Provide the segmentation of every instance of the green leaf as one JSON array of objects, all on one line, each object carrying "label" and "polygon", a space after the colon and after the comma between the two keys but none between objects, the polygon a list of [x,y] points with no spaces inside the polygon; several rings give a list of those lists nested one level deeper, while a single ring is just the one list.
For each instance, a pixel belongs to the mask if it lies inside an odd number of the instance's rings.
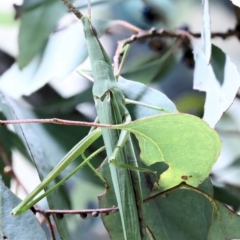
[{"label": "green leaf", "polygon": [[[65,77],[70,73],[81,63],[87,58],[87,49],[84,47],[86,42],[83,34],[79,34],[82,30],[82,24],[76,23],[63,30],[57,32],[50,36],[47,44],[41,56],[39,53],[24,69],[20,70],[16,62],[8,71],[4,73],[2,77],[1,76],[0,88],[14,98],[18,98],[23,95],[29,95],[31,94],[43,86],[51,80],[55,78],[61,78]],[[68,60],[66,65],[66,61],[62,61],[62,55]]]},{"label": "green leaf", "polygon": [[42,2],[42,4],[23,13],[21,19],[20,29],[18,42],[19,46],[19,51],[18,62],[20,69],[21,69],[28,65],[33,58],[35,56],[43,50],[47,42],[47,40],[50,34],[55,29],[58,22],[63,15],[67,10],[63,3],[58,0],[53,0],[47,1]]},{"label": "green leaf", "polygon": [[227,61],[226,56],[222,50],[214,45],[212,45],[212,56],[211,61],[210,63],[213,69],[214,75],[215,73],[216,78],[219,82],[221,86],[222,86],[224,82],[225,69],[226,59]]},{"label": "green leaf", "polygon": [[30,9],[33,8],[37,7],[42,4],[50,0],[34,0],[36,1],[28,0],[24,0],[23,5],[21,7],[22,10],[25,11]]},{"label": "green leaf", "polygon": [[[148,227],[156,240],[167,239],[172,239],[185,240],[191,239],[202,240],[209,239],[213,240],[218,239],[226,239],[239,238],[239,228],[237,228],[240,220],[239,216],[228,209],[220,203],[213,199],[213,190],[211,182],[208,177],[197,189],[194,189],[184,185],[169,191],[169,192],[144,203],[145,213],[143,217],[145,223]],[[111,213],[107,216],[103,216],[103,220],[111,238],[111,239],[118,240],[123,239],[123,234],[120,225],[120,219],[118,211],[117,213]],[[100,206],[105,207],[115,205],[116,201],[111,183],[105,194],[100,196]],[[106,162],[102,167],[101,171],[106,177],[108,184],[110,180],[110,176],[107,164]],[[149,180],[147,178],[143,178],[142,185],[143,190],[149,184]],[[221,222],[221,226],[217,225]],[[232,230],[225,230],[229,228]]]},{"label": "green leaf", "polygon": [[206,57],[206,61],[209,63],[211,56],[211,28],[210,24],[211,24],[210,18],[209,5],[209,1],[207,0],[202,0],[203,16],[203,24],[201,34],[201,38],[202,48],[204,53]]},{"label": "green leaf", "polygon": [[232,207],[234,211],[238,211],[240,207],[240,197],[239,192],[240,194],[240,190],[239,186],[236,186],[228,184],[224,184],[222,187],[214,186],[214,198],[222,202],[227,205]]},{"label": "green leaf", "polygon": [[[189,239],[204,240],[206,239],[213,240],[240,239],[240,231],[239,227],[240,221],[240,217],[218,201],[214,200],[211,196],[200,190],[191,188],[188,186],[179,186],[181,187],[164,195],[154,200],[155,204],[159,207],[159,213],[151,216],[155,216],[154,221],[153,233],[156,239],[175,239],[182,240]],[[146,211],[147,219],[146,224],[150,220],[150,215]]]},{"label": "green leaf", "polygon": [[192,92],[194,93],[189,93],[183,94],[175,100],[175,103],[179,112],[187,113],[192,115],[199,116],[199,117],[203,115],[204,104],[205,98],[204,94],[203,94],[199,92]]},{"label": "green leaf", "polygon": [[170,167],[160,176],[159,185],[162,190],[170,188],[177,185],[182,182],[186,182],[188,184],[196,187],[207,178],[211,171],[213,165],[216,161],[219,155],[221,148],[221,142],[217,133],[212,129],[203,121],[199,118],[185,114],[164,114],[145,118],[126,124],[113,126],[114,129],[123,129],[135,134],[139,142],[141,153],[141,160],[148,166],[158,162],[165,162]]},{"label": "green leaf", "polygon": [[12,144],[12,148],[16,149],[28,160],[29,160],[30,163],[32,163],[31,158],[29,155],[29,154],[24,145],[24,144],[19,137],[15,132],[9,131],[9,138],[11,138]]},{"label": "green leaf", "polygon": [[[111,176],[109,169],[109,165],[106,160],[100,167],[99,171],[103,175],[107,182],[107,188],[105,193],[99,196],[99,204],[101,208],[112,206],[117,206],[117,203],[113,186]],[[111,238],[115,240],[120,240],[124,239],[119,212],[118,212],[107,215],[101,215],[105,226]],[[140,174],[141,178],[141,186],[143,194],[143,198],[148,198],[150,193],[152,188],[151,188],[154,184],[155,179],[152,180],[150,176],[146,173]],[[161,206],[156,205],[155,201],[151,201],[146,203],[144,207],[145,209],[145,213],[149,213],[150,220],[144,215],[143,217],[144,221],[151,221],[155,217],[159,219],[159,215],[155,213],[161,210]],[[161,173],[166,170],[166,164],[162,163],[155,165],[150,169]],[[152,221],[158,230],[160,228],[156,225],[156,221]],[[141,166],[141,162],[139,162],[139,166]]]},{"label": "green leaf", "polygon": [[[169,112],[173,113],[177,113],[178,112],[176,107],[174,104],[166,95],[159,91],[149,87],[141,83],[133,81],[128,80],[121,77],[120,77],[118,81],[118,85],[121,90],[126,98],[137,101],[154,106],[157,106],[164,109]],[[127,106],[130,112],[132,119],[137,119],[145,117],[162,113],[162,112],[145,107],[142,106],[129,104]]]},{"label": "green leaf", "polygon": [[[214,127],[221,117],[224,112],[230,107],[233,101],[240,86],[240,76],[236,66],[230,61],[229,57],[225,55],[220,49],[215,46],[213,48],[213,53],[212,60],[210,64],[208,64],[207,60],[202,50],[198,46],[197,42],[193,41],[194,51],[195,64],[194,77],[194,89],[206,92],[205,109],[203,119],[208,122],[211,127]],[[217,62],[215,58],[219,58]],[[223,55],[223,53],[225,56],[225,61]]]},{"label": "green leaf", "polygon": [[19,198],[18,198],[5,186],[0,177],[0,207],[1,211],[0,220],[1,224],[0,225],[0,239],[19,240],[33,239],[36,240],[48,240],[36,217],[33,213],[29,210],[21,216],[14,216],[10,213],[13,208],[21,202]]},{"label": "green leaf", "polygon": [[[192,239],[197,240],[202,240],[207,239],[207,234],[211,223],[212,209],[209,201],[200,194],[195,193],[195,192],[188,189],[182,189],[177,188],[177,189],[159,197],[145,203],[145,217],[147,226],[150,228],[153,234],[157,240],[164,239],[169,239],[188,240]],[[212,193],[212,187],[211,182],[208,177],[199,187],[202,191],[206,192],[211,195]]]},{"label": "green leaf", "polygon": [[[7,187],[10,187],[11,180],[11,176],[9,174],[5,174],[4,171],[5,166],[6,168],[6,164],[11,164],[12,162],[12,151],[13,146],[11,138],[11,133],[6,126],[2,126],[0,129],[0,175],[2,175],[3,181]],[[0,119],[4,119],[2,114],[0,111]]]},{"label": "green leaf", "polygon": [[[4,183],[7,187],[10,187],[11,181],[11,176],[8,174],[4,174],[4,169],[9,163],[11,166],[12,162],[12,151],[16,149],[16,148],[28,159],[30,159],[28,154],[26,150],[18,136],[6,126],[1,126],[0,129],[0,175],[2,175],[2,179]],[[1,111],[0,114],[0,119],[6,119],[2,113]]]},{"label": "green leaf", "polygon": [[[39,176],[41,180],[45,178],[56,165],[56,160],[59,161],[61,153],[61,148],[57,148],[56,143],[52,141],[45,141],[51,139],[49,138],[41,139],[43,129],[38,125],[26,126],[28,125],[15,125],[14,128],[16,132],[23,142],[37,168]],[[1,92],[0,97],[0,106],[3,112],[7,119],[21,119],[34,117],[30,113],[26,114],[15,102],[5,96]],[[61,187],[47,197],[50,208],[55,209],[61,209],[70,208],[68,197],[64,188]],[[61,220],[55,217],[55,220],[60,236],[65,239],[69,239],[69,234],[65,218]],[[55,162],[50,162],[54,160]],[[51,148],[48,147],[51,146]]]},{"label": "green leaf", "polygon": [[[173,54],[168,54],[168,52],[165,53],[165,55],[161,56],[158,55],[153,57],[153,53],[148,50],[144,49],[144,45],[143,47],[142,45],[137,47],[141,48],[140,54],[131,58],[126,62],[125,66],[128,66],[123,69],[122,75],[126,78],[129,79],[136,79],[136,80],[145,84],[151,83],[153,81],[160,78],[163,78],[165,75],[171,68],[175,62],[175,59]],[[152,55],[148,56],[146,56],[150,54]],[[138,50],[135,51],[139,51],[139,48]]]},{"label": "green leaf", "polygon": [[[22,142],[18,136],[17,134],[7,128],[7,126],[1,126],[0,129],[0,175],[2,175],[2,179],[6,186],[10,187],[11,180],[11,176],[7,174],[4,173],[4,169],[7,163],[8,164],[12,165],[12,151],[16,149],[18,149],[23,155],[25,157],[29,160],[30,160],[29,154],[28,153]],[[2,113],[1,111],[0,114],[0,119],[6,119]]]}]

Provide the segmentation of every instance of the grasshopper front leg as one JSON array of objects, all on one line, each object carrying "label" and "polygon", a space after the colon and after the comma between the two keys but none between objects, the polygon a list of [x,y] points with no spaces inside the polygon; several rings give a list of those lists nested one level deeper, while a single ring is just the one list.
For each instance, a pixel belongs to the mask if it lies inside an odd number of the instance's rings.
[{"label": "grasshopper front leg", "polygon": [[[30,208],[38,201],[43,197],[44,197],[44,193],[41,197],[41,198],[36,201],[35,200],[37,195],[55,179],[68,165],[80,155],[84,153],[84,152],[94,141],[100,137],[101,133],[101,129],[97,129],[93,131],[83,139],[68,152],[58,164],[41,183],[36,187],[34,191],[30,194],[16,207],[12,210],[12,214],[14,215],[18,215],[23,213]],[[56,187],[52,189],[51,190],[51,191],[55,189]]]}]

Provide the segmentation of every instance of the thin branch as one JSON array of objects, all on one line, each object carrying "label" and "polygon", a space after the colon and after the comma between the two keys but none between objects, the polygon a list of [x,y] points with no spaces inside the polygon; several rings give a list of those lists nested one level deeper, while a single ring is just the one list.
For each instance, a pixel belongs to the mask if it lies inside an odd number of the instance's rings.
[{"label": "thin branch", "polygon": [[0,120],[0,126],[11,124],[20,124],[39,123],[47,123],[64,125],[81,126],[92,127],[111,128],[113,127],[113,125],[107,124],[100,124],[93,122],[74,121],[63,119],[54,118],[50,118],[48,119],[29,119],[11,120]]},{"label": "thin branch", "polygon": [[[196,38],[200,38],[201,37],[201,33],[194,33],[190,31],[176,30],[178,31],[172,32],[168,31],[164,29],[157,30],[154,28],[147,31],[140,29],[137,34],[135,34],[130,37],[125,39],[118,42],[118,46],[115,53],[113,61],[114,68],[114,72],[117,72],[119,65],[121,53],[121,49],[127,44],[130,44],[136,41],[143,39],[158,37],[179,38],[183,40],[185,40],[192,37]],[[240,33],[238,30],[232,29],[227,30],[229,31],[223,32],[215,32],[211,34],[211,38],[215,38],[218,37],[224,39],[234,36],[240,38]]]},{"label": "thin branch", "polygon": [[165,195],[169,193],[170,192],[171,192],[176,189],[177,189],[182,186],[186,186],[186,184],[184,183],[180,183],[180,184],[167,190],[161,192],[147,198],[142,201],[145,203],[149,201],[154,200],[154,199]]},{"label": "thin branch", "polygon": [[170,32],[163,29],[157,31],[155,28],[153,28],[148,31],[146,31],[142,30],[128,38],[125,39],[118,42],[118,44],[114,57],[113,61],[114,69],[114,73],[118,72],[120,59],[122,49],[125,45],[130,44],[136,41],[138,41],[144,39],[158,37],[164,37],[179,38],[183,40],[184,40],[190,37],[190,35],[188,32],[184,31],[182,31]]},{"label": "thin branch", "polygon": [[[234,37],[234,36],[238,38],[240,37],[240,32],[238,30],[232,29],[230,29],[225,32],[215,32],[211,33],[211,38],[222,38],[224,40],[229,37]],[[189,32],[193,37],[197,38],[201,37],[201,34],[199,33],[195,33]]]},{"label": "thin branch", "polygon": [[50,219],[49,215],[45,214],[47,215],[44,214],[46,220],[48,224],[50,232],[51,240],[56,240],[54,232],[53,226]]},{"label": "thin branch", "polygon": [[[86,214],[91,214],[92,216],[96,216],[99,214],[107,214],[117,212],[119,211],[119,208],[114,206],[110,208],[88,209],[80,210],[46,210],[34,207],[34,211],[42,214],[45,216],[49,216],[54,214],[57,215],[62,218],[63,215],[71,215],[78,214],[84,216],[88,215]],[[162,192],[156,194],[147,198],[143,201],[145,203],[154,199],[158,197],[163,196],[172,191],[179,188],[181,186],[186,186],[186,184],[184,183],[180,183],[180,184],[172,188]]]},{"label": "thin branch", "polygon": [[[110,208],[107,208],[91,209],[77,210],[46,210],[39,208],[34,207],[34,212],[37,212],[45,216],[47,220],[48,220],[51,215],[57,215],[55,216],[61,219],[65,215],[74,215],[78,214],[84,218],[86,218],[87,214],[91,214],[93,217],[97,217],[100,214],[105,214],[114,213],[119,211],[119,208],[114,206]],[[171,192],[176,189],[177,189],[182,186],[186,186],[186,184],[184,183],[180,183],[180,184],[172,188],[162,192],[156,194],[147,198],[143,201],[145,203],[154,199],[158,197],[163,196],[170,192]]]},{"label": "thin branch", "polygon": [[96,213],[101,213],[101,214],[105,213],[106,214],[113,213],[119,211],[119,208],[117,207],[113,207],[111,208],[107,208],[93,209],[75,210],[46,210],[38,208],[35,208],[35,211],[44,215],[51,216],[49,215],[57,214],[63,215],[80,214],[89,214],[96,215]]}]

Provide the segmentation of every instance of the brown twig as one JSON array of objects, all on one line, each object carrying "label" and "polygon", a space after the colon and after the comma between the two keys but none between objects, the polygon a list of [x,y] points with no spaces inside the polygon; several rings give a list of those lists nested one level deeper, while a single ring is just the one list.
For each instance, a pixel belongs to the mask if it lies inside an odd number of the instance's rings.
[{"label": "brown twig", "polygon": [[101,214],[105,213],[106,214],[113,213],[119,211],[118,207],[110,207],[112,208],[107,208],[93,209],[75,210],[46,210],[38,208],[35,208],[35,211],[44,215],[45,216],[49,216],[54,214],[57,215],[63,215],[80,214],[89,214],[96,215],[96,213],[100,213]]},{"label": "brown twig", "polygon": [[75,210],[46,210],[39,208],[34,207],[32,210],[35,213],[39,213],[44,217],[48,224],[51,237],[51,240],[55,240],[54,228],[50,218],[51,215],[55,215],[58,219],[62,219],[64,216],[65,215],[74,215],[78,214],[79,215],[83,218],[86,218],[88,214],[91,214],[93,218],[94,217],[98,217],[99,214],[103,214],[107,215],[110,213],[118,212],[119,210],[119,208],[114,206],[110,208],[93,209]]},{"label": "brown twig", "polygon": [[64,119],[54,118],[50,118],[48,119],[29,119],[11,120],[0,120],[0,126],[11,124],[20,124],[39,123],[48,123],[53,124],[68,125],[77,126],[96,127],[107,128],[111,128],[114,126],[107,124],[100,124],[93,122],[92,122],[74,121]]},{"label": "brown twig", "polygon": [[49,215],[45,214],[47,215],[44,214],[44,216],[48,224],[51,238],[51,240],[56,240],[54,231],[52,223]]},{"label": "brown twig", "polygon": [[182,186],[183,186],[187,185],[184,183],[180,183],[180,184],[167,190],[161,192],[147,198],[142,201],[145,203],[161,196],[163,196],[171,192],[176,189],[177,189]]},{"label": "brown twig", "polygon": [[113,61],[114,69],[114,73],[116,74],[118,72],[121,54],[121,51],[124,46],[128,44],[130,44],[136,41],[138,41],[144,39],[158,37],[165,37],[178,38],[185,39],[189,33],[183,31],[173,32],[169,32],[163,29],[157,31],[155,28],[153,28],[148,31],[142,30],[128,38],[125,39],[118,42],[118,44],[114,57]]},{"label": "brown twig", "polygon": [[[159,37],[178,38],[184,40],[188,39],[192,37],[197,38],[201,37],[201,33],[194,33],[190,31],[188,31],[178,30],[174,32],[168,31],[164,29],[157,30],[154,28],[147,31],[140,29],[137,34],[135,34],[130,37],[125,39],[118,42],[118,44],[114,57],[113,61],[114,69],[114,73],[117,73],[119,66],[122,48],[127,44],[130,44],[136,41],[149,38]],[[226,32],[215,32],[211,34],[211,38],[215,38],[218,37],[224,39],[228,38],[229,37],[235,36],[239,38],[240,36],[240,32],[234,29],[230,29]]]}]

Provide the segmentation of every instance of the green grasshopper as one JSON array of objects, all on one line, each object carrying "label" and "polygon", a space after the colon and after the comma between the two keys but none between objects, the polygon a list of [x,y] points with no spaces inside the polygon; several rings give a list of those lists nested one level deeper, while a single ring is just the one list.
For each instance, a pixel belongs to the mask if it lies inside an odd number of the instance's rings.
[{"label": "green grasshopper", "polygon": [[[146,235],[146,229],[143,218],[142,196],[139,171],[128,170],[130,169],[146,171],[138,167],[138,165],[131,138],[128,132],[124,130],[120,131],[118,130],[102,129],[98,128],[92,131],[71,150],[53,170],[31,194],[19,205],[11,211],[14,215],[21,214],[35,204],[43,197],[47,195],[65,181],[81,167],[84,163],[88,162],[90,157],[85,160],[80,166],[59,183],[47,191],[39,197],[35,198],[41,190],[45,188],[49,183],[75,159],[80,155],[102,134],[106,150],[113,184],[121,219],[122,227],[125,240],[130,239],[144,239]],[[125,99],[121,91],[118,87],[110,59],[99,41],[95,30],[91,23],[89,17],[83,15],[71,4],[67,0],[62,0],[65,5],[80,19],[84,27],[85,37],[86,37],[89,56],[92,68],[92,72],[94,80],[93,93],[98,116],[98,120],[100,124],[109,124],[113,125],[131,121],[131,117],[125,105]]]},{"label": "green grasshopper", "polygon": [[[93,95],[95,101],[98,117],[100,123],[109,124],[120,124],[124,121],[132,121],[124,102],[124,97],[121,91],[118,87],[115,77],[113,73],[112,64],[107,54],[99,41],[94,28],[91,23],[90,19],[82,15],[81,20],[83,24],[87,43],[89,56],[92,67],[92,71],[94,80]],[[113,164],[109,164],[111,174],[114,188],[120,213],[124,236],[125,239],[142,239],[144,235],[142,204],[142,195],[140,185],[140,177],[138,172],[133,172],[123,168],[120,168]],[[102,129],[102,133],[108,157],[110,163],[115,161],[117,159],[118,164],[128,164],[137,167],[137,162],[131,139],[127,132],[112,131],[108,129]],[[64,0],[63,1],[72,11],[72,6]],[[126,144],[122,149],[122,146],[126,140]]]}]

